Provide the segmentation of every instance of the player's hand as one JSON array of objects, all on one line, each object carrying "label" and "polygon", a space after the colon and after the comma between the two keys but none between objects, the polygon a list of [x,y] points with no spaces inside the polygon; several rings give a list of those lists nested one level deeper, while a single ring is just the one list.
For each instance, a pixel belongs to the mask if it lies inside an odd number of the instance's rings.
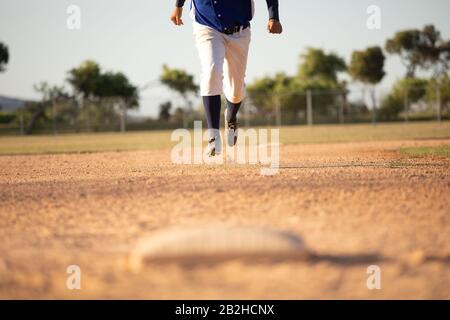
[{"label": "player's hand", "polygon": [[278,20],[272,19],[270,20],[269,21],[267,27],[268,32],[272,34],[281,34],[283,30],[283,28],[281,24]]},{"label": "player's hand", "polygon": [[172,13],[170,19],[175,25],[180,26],[184,24],[182,18],[183,8],[181,7],[175,7],[175,8]]}]

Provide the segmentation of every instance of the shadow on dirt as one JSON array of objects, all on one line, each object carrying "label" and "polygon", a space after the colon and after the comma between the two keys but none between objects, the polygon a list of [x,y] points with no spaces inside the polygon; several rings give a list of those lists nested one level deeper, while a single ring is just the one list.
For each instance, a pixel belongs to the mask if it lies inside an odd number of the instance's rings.
[{"label": "shadow on dirt", "polygon": [[367,264],[392,261],[390,259],[377,254],[365,254],[343,255],[339,255],[317,254],[311,254],[311,262],[326,262],[332,264],[346,266],[363,264]]},{"label": "shadow on dirt", "polygon": [[234,258],[226,257],[196,257],[192,257],[185,259],[178,259],[158,260],[150,259],[144,262],[147,264],[158,265],[171,264],[175,264],[185,268],[208,267],[214,267],[227,262],[240,262],[244,265],[267,265],[283,263],[307,263],[311,264],[324,262],[330,264],[342,266],[365,265],[390,261],[392,260],[377,254],[365,254],[343,255],[335,255],[310,253],[295,256],[273,257],[263,257],[235,256]]},{"label": "shadow on dirt", "polygon": [[295,169],[316,169],[339,168],[355,168],[359,167],[378,168],[394,168],[417,167],[449,167],[449,165],[444,163],[412,163],[400,162],[396,161],[396,162],[383,163],[369,164],[346,164],[324,165],[317,166],[311,165],[312,166],[298,165],[287,165],[278,167],[280,170]]}]

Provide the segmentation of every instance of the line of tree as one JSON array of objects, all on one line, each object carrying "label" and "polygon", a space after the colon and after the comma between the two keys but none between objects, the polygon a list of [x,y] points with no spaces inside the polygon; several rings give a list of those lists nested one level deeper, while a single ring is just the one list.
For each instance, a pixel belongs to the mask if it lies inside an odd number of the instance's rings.
[{"label": "line of tree", "polygon": [[[139,89],[130,82],[127,77],[121,72],[103,71],[97,62],[88,60],[68,71],[66,80],[70,87],[70,92],[66,90],[65,86],[50,85],[46,82],[42,82],[34,86],[35,90],[42,95],[41,101],[28,104],[24,110],[26,123],[25,133],[30,134],[38,126],[44,127],[50,124],[55,127],[55,123],[70,124],[78,131],[82,125],[88,130],[98,131],[100,124],[111,124],[118,123],[126,110],[139,108]],[[59,109],[55,115],[55,108]],[[72,100],[72,104],[67,102]]]},{"label": "line of tree", "polygon": [[[388,95],[383,98],[379,115],[382,120],[389,120],[397,118],[400,113],[411,103],[416,103],[424,99],[430,101],[435,101],[439,98],[443,106],[447,106],[450,102],[450,81],[449,77],[450,63],[450,40],[444,40],[440,32],[432,25],[427,25],[422,29],[410,29],[397,32],[394,36],[386,41],[385,48],[388,53],[399,57],[406,69],[405,77],[397,81]],[[431,78],[421,78],[416,76],[418,70],[425,71],[431,73]]]},{"label": "line of tree", "polygon": [[[444,41],[439,31],[433,25],[427,25],[421,31],[416,29],[400,31],[385,42],[385,50],[389,55],[399,56],[407,70],[405,78],[400,79],[393,87],[391,93],[382,99],[379,111],[374,88],[382,81],[386,74],[384,68],[386,59],[385,54],[380,46],[372,46],[362,50],[356,50],[352,53],[349,65],[345,64],[345,59],[332,52],[327,53],[317,48],[309,48],[302,54],[298,73],[292,76],[281,73],[257,79],[247,87],[253,103],[258,111],[273,117],[277,107],[281,107],[287,120],[296,118],[306,108],[305,95],[308,90],[315,92],[314,114],[328,116],[336,114],[340,103],[347,100],[347,81],[338,79],[340,74],[347,72],[353,82],[362,84],[364,91],[370,93],[373,119],[377,116],[383,120],[395,119],[404,107],[404,97],[407,92],[410,96],[409,103],[416,102],[424,98],[431,99],[436,99],[436,86],[439,86],[442,103],[447,106],[450,101],[448,96],[450,92],[448,71],[450,62],[450,41]],[[369,112],[368,108],[363,104],[352,104],[345,102],[346,112],[357,113]],[[416,70],[431,71],[431,79],[416,78]],[[337,94],[326,94],[335,92]]]},{"label": "line of tree", "polygon": [[426,70],[427,71],[432,70],[434,76],[441,76],[447,73],[449,69],[450,59],[450,40],[444,40],[440,32],[432,25],[426,25],[422,30],[416,29],[410,29],[397,32],[392,38],[388,39],[385,45],[386,50],[389,54],[398,55],[406,68],[406,77],[414,78],[418,69]]},{"label": "line of tree", "polygon": [[[301,54],[298,70],[292,75],[280,72],[272,76],[265,76],[257,79],[247,86],[250,103],[247,108],[256,115],[271,120],[280,115],[278,111],[282,108],[283,123],[298,123],[300,118],[304,118],[307,101],[304,97],[310,92],[314,92],[314,117],[328,118],[338,116],[338,110],[344,106],[344,113],[368,116],[372,108],[373,119],[388,120],[397,118],[407,104],[423,101],[436,101],[438,98],[447,109],[450,103],[450,40],[445,40],[437,29],[432,25],[427,25],[421,29],[411,29],[399,31],[386,41],[384,47],[374,46],[352,52],[348,65],[344,58],[333,52],[327,52],[319,48],[308,48]],[[70,123],[76,127],[83,122],[89,129],[96,130],[91,124],[116,121],[119,115],[129,109],[139,108],[139,89],[131,83],[122,72],[103,71],[98,63],[89,60],[68,71],[66,80],[71,90],[67,91],[64,86],[51,86],[44,82],[35,86],[36,90],[42,94],[41,102],[28,105],[25,110],[26,132],[31,133],[36,126],[55,122]],[[183,102],[174,109],[174,101],[167,101],[160,105],[159,119],[164,123],[185,125],[201,114],[192,107],[193,97],[197,96],[199,87],[194,81],[194,76],[181,69],[170,68],[164,64],[158,81],[176,93]],[[399,79],[378,106],[376,96],[376,87],[385,77],[385,53],[399,58],[406,70],[404,78]],[[366,106],[364,96],[360,103],[348,101],[348,82],[346,78],[362,86],[364,94],[368,93],[371,99],[371,109]],[[0,72],[5,71],[10,58],[8,48],[5,44],[0,43]],[[61,106],[57,116],[54,110],[59,100],[69,100],[78,101],[74,106]],[[101,103],[113,97],[121,97],[123,103],[119,108]],[[417,77],[418,71],[428,72],[429,78]]]}]

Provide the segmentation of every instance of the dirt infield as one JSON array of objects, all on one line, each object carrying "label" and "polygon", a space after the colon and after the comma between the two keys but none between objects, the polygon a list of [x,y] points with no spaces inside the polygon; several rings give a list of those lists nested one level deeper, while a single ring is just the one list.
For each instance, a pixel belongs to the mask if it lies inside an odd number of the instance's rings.
[{"label": "dirt infield", "polygon": [[[450,159],[441,157],[412,158],[399,152],[400,147],[450,145],[450,139],[435,140],[296,145],[281,146],[281,172],[274,176],[260,176],[258,166],[227,165],[205,166],[171,165],[169,150],[47,155],[0,156],[0,298],[268,298],[407,298],[450,298]],[[207,225],[213,223],[222,223],[229,226],[257,226],[274,228],[301,235],[314,255],[312,259],[297,261],[271,261],[257,262],[233,260],[212,264],[149,264],[138,274],[132,273],[127,266],[128,252],[140,238],[165,227]],[[67,265],[79,265],[82,272],[82,290],[67,290]],[[370,264],[381,267],[381,290],[367,290],[367,268]]]}]

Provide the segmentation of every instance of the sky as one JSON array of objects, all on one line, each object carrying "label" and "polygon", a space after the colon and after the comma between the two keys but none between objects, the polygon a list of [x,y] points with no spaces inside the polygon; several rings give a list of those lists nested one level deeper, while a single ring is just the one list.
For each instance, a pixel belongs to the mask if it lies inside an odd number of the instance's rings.
[{"label": "sky", "polygon": [[[0,95],[39,100],[39,95],[33,90],[33,84],[44,81],[57,85],[64,85],[69,70],[87,59],[96,60],[104,70],[119,71],[125,73],[133,84],[140,86],[159,78],[163,64],[184,69],[195,76],[198,83],[200,65],[192,34],[192,24],[186,9],[184,16],[185,25],[181,27],[172,26],[168,18],[176,0],[0,0],[0,41],[8,45],[10,53],[10,60],[6,72],[0,74]],[[300,55],[308,47],[318,47],[337,53],[349,61],[353,50],[375,45],[384,46],[385,40],[399,30],[410,28],[421,28],[426,24],[433,23],[446,39],[450,39],[450,0],[280,0],[280,18],[284,28],[283,35],[269,35],[266,30],[268,15],[265,0],[255,0],[256,6],[255,18],[252,23],[252,38],[247,75],[248,82],[265,75],[271,75],[281,71],[291,74],[296,73]],[[140,115],[156,115],[159,104],[174,97],[162,86],[153,86],[141,93]],[[398,58],[389,56],[385,67],[387,74],[380,86],[379,93],[387,92],[394,81],[405,75],[405,70]],[[81,28],[76,30],[67,29],[67,7],[76,4],[81,10]],[[377,30],[368,30],[366,23],[369,16],[366,11],[371,4],[381,8],[381,28]]]}]

